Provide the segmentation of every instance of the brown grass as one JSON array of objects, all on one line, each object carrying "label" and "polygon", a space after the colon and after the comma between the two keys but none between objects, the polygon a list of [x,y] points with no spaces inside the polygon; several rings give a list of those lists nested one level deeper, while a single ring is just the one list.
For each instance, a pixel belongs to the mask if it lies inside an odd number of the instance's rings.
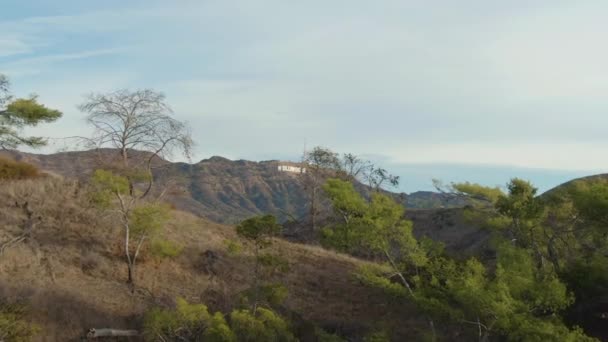
[{"label": "brown grass", "polygon": [[[170,305],[177,296],[193,302],[203,302],[215,310],[228,310],[236,304],[239,292],[247,288],[252,279],[253,259],[247,251],[233,257],[226,252],[225,239],[238,239],[233,227],[219,225],[183,212],[173,212],[172,220],[165,228],[164,237],[182,246],[184,251],[173,260],[159,261],[146,257],[136,267],[137,292],[131,294],[126,284],[126,269],[121,250],[121,231],[111,217],[88,207],[86,191],[77,183],[58,179],[43,179],[0,183],[0,243],[20,233],[25,215],[15,204],[27,201],[32,209],[41,219],[31,238],[8,249],[0,258],[0,296],[27,299],[32,307],[32,321],[44,328],[37,341],[76,341],[90,327],[139,328],[143,312],[155,305]],[[279,252],[289,261],[290,271],[280,278],[290,290],[285,309],[330,330],[361,332],[383,322],[403,339],[416,335],[417,318],[408,319],[412,311],[407,305],[391,303],[384,297],[358,283],[351,274],[363,261],[316,247],[297,244],[277,240],[272,248]],[[209,250],[219,257],[210,268],[205,255]]]},{"label": "brown grass", "polygon": [[7,180],[28,179],[37,178],[41,176],[40,172],[36,166],[26,163],[12,160],[4,157],[0,157],[0,179]]}]

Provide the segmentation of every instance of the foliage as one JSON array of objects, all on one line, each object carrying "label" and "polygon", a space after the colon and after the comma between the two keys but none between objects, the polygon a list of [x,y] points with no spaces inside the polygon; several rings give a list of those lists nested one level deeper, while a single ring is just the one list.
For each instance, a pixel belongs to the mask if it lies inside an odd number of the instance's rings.
[{"label": "foliage", "polygon": [[36,178],[40,176],[39,170],[34,166],[30,164],[22,162],[9,160],[10,159],[2,158],[0,156],[0,180],[14,180]]},{"label": "foliage", "polygon": [[154,257],[158,259],[174,258],[180,255],[183,249],[183,247],[171,241],[167,240],[157,239],[153,239],[150,244],[150,254]]},{"label": "foliage", "polygon": [[26,320],[27,310],[26,306],[18,303],[6,304],[0,304],[0,341],[15,342],[26,342],[31,340],[40,330],[37,326]]},{"label": "foliage", "polygon": [[318,342],[346,342],[346,340],[335,334],[332,334],[318,327],[315,327],[315,334]]},{"label": "foliage", "polygon": [[364,337],[363,342],[390,342],[391,340],[389,334],[385,331],[376,331],[369,334]]},{"label": "foliage", "polygon": [[[545,263],[557,246],[545,222],[550,212],[543,201],[536,197],[536,189],[528,182],[514,178],[508,185],[508,194],[499,194],[497,189],[488,190],[466,183],[460,190],[483,195],[495,202],[495,209],[482,211],[495,228],[497,257],[495,264],[491,268],[475,258],[464,261],[454,260],[444,255],[442,246],[425,239],[419,241],[413,236],[411,222],[403,219],[403,207],[387,196],[374,193],[367,202],[343,181],[333,180],[325,185],[337,217],[349,216],[338,224],[327,228],[333,247],[354,246],[385,257],[388,266],[364,266],[357,271],[356,276],[364,284],[379,289],[395,298],[406,298],[414,302],[430,321],[449,322],[462,325],[465,331],[482,339],[492,336],[500,336],[509,340],[588,340],[579,328],[568,328],[560,314],[574,302],[574,297],[558,274],[559,263]],[[346,227],[349,231],[349,240],[342,233]]]},{"label": "foliage", "polygon": [[270,306],[278,306],[284,302],[288,295],[288,289],[284,285],[276,283],[267,283],[262,285],[259,285],[257,289],[253,288],[245,292],[244,296],[251,301],[254,301],[253,297],[257,295],[257,301],[265,303]]},{"label": "foliage", "polygon": [[225,241],[224,239],[224,244],[229,255],[234,256],[239,255],[243,247],[242,244],[235,240],[231,239],[226,239]]},{"label": "foliage", "polygon": [[263,215],[250,218],[245,220],[238,225],[236,230],[239,235],[253,242],[256,247],[259,248],[267,247],[270,243],[270,238],[271,238],[279,234],[281,230],[281,226],[276,222],[276,218],[272,215]]},{"label": "foliage", "polygon": [[221,312],[217,312],[211,315],[205,305],[189,303],[183,299],[177,298],[175,308],[169,309],[154,308],[145,315],[143,327],[144,336],[146,340],[155,341],[159,340],[166,341],[199,341],[222,342],[251,341],[249,342],[282,341],[288,342],[297,341],[290,329],[290,325],[278,314],[266,308],[259,308],[255,311],[245,310],[233,310],[228,323]]},{"label": "foliage", "polygon": [[487,201],[493,204],[497,202],[504,194],[502,190],[498,187],[488,187],[473,183],[467,182],[461,183],[452,183],[452,187],[457,193],[469,196],[475,199]]},{"label": "foliage", "polygon": [[170,218],[169,209],[166,205],[154,203],[142,205],[136,207],[130,211],[129,216],[131,231],[134,236],[152,236],[158,233],[168,220]]},{"label": "foliage", "polygon": [[176,301],[176,306],[174,310],[155,308],[146,314],[144,320],[144,337],[148,340],[176,340],[180,339],[184,340],[196,340],[200,337],[211,320],[211,317],[206,306],[202,304],[191,304],[179,297]]},{"label": "foliage", "polygon": [[243,221],[237,227],[237,233],[253,243],[255,252],[254,259],[255,263],[252,288],[244,292],[243,298],[249,301],[255,314],[260,301],[270,305],[277,305],[283,302],[287,295],[287,289],[283,285],[275,283],[268,282],[274,275],[284,273],[289,270],[289,263],[283,258],[278,255],[267,253],[261,253],[262,249],[269,247],[273,237],[279,234],[282,228],[276,221],[275,217],[271,215],[264,215],[251,218]]},{"label": "foliage", "polygon": [[217,311],[212,317],[205,332],[203,333],[202,340],[208,342],[236,342],[237,340],[236,336],[226,321],[223,314]]},{"label": "foliage", "polygon": [[384,268],[374,265],[363,265],[365,266],[360,266],[354,276],[362,283],[372,288],[378,289],[396,298],[405,298],[408,294],[403,285],[393,281],[386,275],[391,273]]},{"label": "foliage", "polygon": [[542,213],[542,205],[537,197],[536,199],[537,188],[533,187],[530,182],[521,179],[513,178],[508,184],[508,195],[504,195],[499,198],[496,203],[496,208],[499,213],[513,219],[515,225],[522,223],[523,220],[533,220],[538,218]]},{"label": "foliage", "polygon": [[127,178],[122,176],[116,175],[110,171],[99,169],[93,173],[91,180],[91,184],[93,188],[91,192],[92,202],[101,208],[107,209],[112,205],[112,201],[116,198],[116,195],[123,195],[129,193],[129,182]]},{"label": "foliage", "polygon": [[315,169],[326,169],[341,170],[341,163],[338,154],[329,149],[319,146],[315,146],[311,151],[307,151],[304,157],[305,162],[308,164],[309,168]]},{"label": "foliage", "polygon": [[47,123],[55,121],[63,115],[60,111],[48,108],[42,104],[38,103],[36,95],[29,98],[14,99],[9,95],[10,89],[10,85],[7,78],[0,73],[0,148],[9,149],[15,149],[21,145],[25,145],[31,147],[39,147],[46,144],[46,140],[41,137],[25,137],[20,135],[20,131],[26,126],[35,126],[40,123]]},{"label": "foliage", "polygon": [[344,251],[355,251],[363,248],[373,253],[389,257],[392,261],[391,252],[397,248],[401,252],[393,258],[395,262],[406,262],[415,267],[422,266],[426,261],[425,254],[412,234],[412,223],[404,218],[404,207],[388,196],[380,193],[373,193],[370,200],[366,201],[360,194],[355,191],[351,183],[337,179],[330,179],[326,184],[327,193],[336,214],[342,218],[342,222],[327,227],[323,230],[324,234],[322,241],[328,246]]},{"label": "foliage", "polygon": [[277,255],[265,253],[258,255],[257,260],[260,265],[265,269],[267,273],[271,274],[288,272],[290,268],[289,264],[287,260]]},{"label": "foliage", "polygon": [[[107,170],[96,170],[91,179],[91,201],[101,209],[110,210],[118,214],[124,233],[125,253],[128,270],[128,284],[133,285],[134,279],[133,275],[137,258],[142,247],[146,241],[150,239],[155,240],[151,251],[158,258],[176,256],[180,252],[179,247],[167,242],[163,242],[158,239],[159,232],[170,217],[170,208],[163,204],[142,202],[142,198],[137,195],[133,189],[132,180],[123,175],[119,175]],[[136,243],[130,244],[134,238]]]},{"label": "foliage", "polygon": [[236,310],[231,313],[230,318],[232,328],[239,341],[263,342],[268,341],[285,342],[298,341],[290,330],[289,324],[273,311],[263,308],[258,308],[255,313],[248,310]]}]

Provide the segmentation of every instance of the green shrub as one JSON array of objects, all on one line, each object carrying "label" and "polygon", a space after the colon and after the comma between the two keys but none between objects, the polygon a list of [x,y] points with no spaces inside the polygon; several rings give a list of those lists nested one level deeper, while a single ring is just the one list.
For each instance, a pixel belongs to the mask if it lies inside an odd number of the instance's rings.
[{"label": "green shrub", "polygon": [[227,323],[222,313],[216,312],[211,319],[208,327],[203,334],[203,340],[207,342],[237,342],[236,336]]},{"label": "green shrub", "polygon": [[154,258],[161,259],[172,258],[176,257],[180,255],[183,249],[183,247],[171,241],[167,240],[156,239],[151,242],[150,247],[150,253]]},{"label": "green shrub", "polygon": [[[144,316],[143,333],[146,341],[195,341],[218,342],[235,342],[239,341],[256,342],[274,341],[279,342],[296,342],[297,340],[290,329],[290,325],[279,315],[269,309],[258,307],[256,311],[246,310],[233,310],[230,316],[230,325],[226,320],[221,312],[217,312],[211,316],[206,306],[202,304],[191,304],[178,297],[176,307],[172,309],[153,308]],[[331,339],[326,342],[333,342]]]},{"label": "green shrub", "polygon": [[285,342],[295,342],[297,340],[292,333],[286,321],[274,312],[268,309],[262,308],[258,308],[255,313],[249,310],[236,310],[231,313],[231,326],[239,341],[262,342],[268,341]]},{"label": "green shrub", "polygon": [[346,340],[335,334],[333,334],[329,333],[322,329],[317,327],[316,329],[315,327],[315,334],[318,342],[345,342]]},{"label": "green shrub", "polygon": [[37,326],[32,324],[26,320],[26,306],[19,304],[4,304],[0,306],[0,341],[15,342],[25,342],[29,341],[37,334],[39,330]]},{"label": "green shrub", "polygon": [[234,256],[240,254],[243,248],[242,244],[239,242],[235,240],[231,239],[226,239],[225,241],[224,239],[224,244],[229,255]]},{"label": "green shrub", "polygon": [[149,341],[181,339],[184,340],[197,340],[211,321],[211,317],[206,306],[202,304],[191,304],[179,297],[176,302],[176,308],[171,310],[155,308],[146,314],[144,320],[144,337]]},{"label": "green shrub", "polygon": [[15,180],[36,178],[41,176],[39,170],[34,166],[30,164],[22,162],[14,161],[4,158],[0,158],[0,179]]}]

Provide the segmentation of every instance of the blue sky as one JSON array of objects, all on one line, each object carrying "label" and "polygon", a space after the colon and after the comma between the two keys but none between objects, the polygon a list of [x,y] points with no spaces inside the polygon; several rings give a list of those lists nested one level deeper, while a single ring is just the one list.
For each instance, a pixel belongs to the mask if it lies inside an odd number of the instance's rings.
[{"label": "blue sky", "polygon": [[[165,92],[177,118],[190,122],[197,145],[194,161],[214,155],[255,160],[276,159],[298,159],[305,145],[324,145],[339,151],[369,156],[402,177],[402,191],[430,190],[432,177],[450,181],[468,180],[499,186],[515,176],[528,178],[543,190],[574,177],[607,171],[608,128],[608,47],[604,42],[608,29],[606,1],[410,1],[406,0],[289,2],[280,0],[236,1],[148,1],[4,0],[0,14],[0,72],[10,76],[15,95],[39,94],[42,101],[65,112],[65,118],[54,124],[37,127],[29,132],[57,138],[87,132],[82,113],[75,109],[85,94],[122,88],[152,88]],[[59,139],[44,152],[66,148]]]}]

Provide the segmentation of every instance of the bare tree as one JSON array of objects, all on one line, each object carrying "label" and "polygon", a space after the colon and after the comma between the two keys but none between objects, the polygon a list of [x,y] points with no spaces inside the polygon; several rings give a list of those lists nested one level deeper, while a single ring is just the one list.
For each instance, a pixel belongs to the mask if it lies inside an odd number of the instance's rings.
[{"label": "bare tree", "polygon": [[[147,188],[142,197],[148,194],[152,186],[152,163],[157,156],[166,159],[172,157],[175,152],[179,152],[189,159],[193,145],[191,135],[185,123],[177,120],[172,117],[173,112],[165,100],[164,94],[150,89],[134,90],[122,90],[101,94],[90,94],[79,107],[81,111],[87,113],[87,122],[94,127],[93,137],[87,140],[97,148],[107,147],[119,149],[123,167],[127,169],[131,167],[144,167],[149,174]],[[130,165],[129,153],[132,149],[151,153],[144,161],[142,165]]]},{"label": "bare tree", "polygon": [[367,182],[367,184],[371,189],[375,191],[379,191],[385,186],[397,187],[400,181],[400,177],[391,174],[385,169],[371,165],[365,172],[363,176]]},{"label": "bare tree", "polygon": [[345,174],[346,178],[350,180],[358,180],[367,173],[369,169],[373,167],[373,164],[369,161],[361,159],[360,157],[351,153],[344,153],[342,159],[342,169]]},{"label": "bare tree", "polygon": [[317,218],[319,214],[319,204],[322,186],[328,176],[334,176],[343,169],[338,154],[327,148],[318,146],[309,151],[304,153],[303,162],[306,166],[306,172],[301,174],[304,186],[308,193],[309,199],[309,212],[311,223],[311,228],[313,232],[317,229]]}]

